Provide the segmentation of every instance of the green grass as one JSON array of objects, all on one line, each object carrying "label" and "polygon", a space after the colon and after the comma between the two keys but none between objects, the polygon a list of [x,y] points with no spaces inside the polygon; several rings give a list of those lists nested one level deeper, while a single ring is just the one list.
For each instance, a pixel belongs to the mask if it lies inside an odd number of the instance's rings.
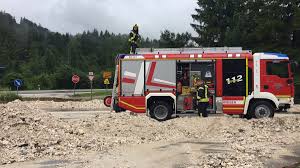
[{"label": "green grass", "polygon": [[0,95],[0,102],[5,103],[13,101],[19,99],[21,100],[23,98],[19,96],[18,95],[12,92],[1,92]]},{"label": "green grass", "polygon": [[4,91],[8,91],[11,90],[7,87],[0,87],[0,91],[2,92]]},{"label": "green grass", "polygon": [[[108,96],[112,94],[112,91],[96,91],[92,93],[93,98],[102,98]],[[81,98],[86,97],[90,97],[91,95],[91,93],[76,93],[75,96],[71,96],[74,97]]]}]

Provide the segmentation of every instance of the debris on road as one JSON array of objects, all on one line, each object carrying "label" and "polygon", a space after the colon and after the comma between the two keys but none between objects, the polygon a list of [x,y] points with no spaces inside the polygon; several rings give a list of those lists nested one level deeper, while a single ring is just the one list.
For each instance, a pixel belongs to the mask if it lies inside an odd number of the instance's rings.
[{"label": "debris on road", "polygon": [[300,105],[294,105],[292,108],[288,109],[288,112],[295,113],[300,113]]},{"label": "debris on road", "polygon": [[0,128],[5,128],[0,130],[0,164],[5,164],[33,159],[45,156],[55,156],[72,154],[76,152],[76,147],[82,141],[83,137],[75,132],[78,132],[78,127],[66,121],[62,121],[53,117],[49,114],[28,105],[25,102],[16,101],[0,106]]},{"label": "debris on road", "polygon": [[[279,149],[287,145],[296,143],[299,139],[300,135],[300,116],[286,117],[277,117],[273,119],[249,120],[224,116],[204,118],[195,117],[193,118],[177,118],[165,122],[161,122],[151,119],[144,115],[132,115],[129,113],[102,113],[92,118],[72,121],[60,119],[42,110],[46,105],[55,107],[59,107],[64,103],[50,104],[49,102],[41,103],[15,101],[7,104],[0,105],[0,137],[0,165],[37,159],[37,158],[66,157],[75,157],[88,152],[97,151],[106,151],[122,145],[141,144],[156,142],[165,142],[186,139],[195,139],[204,140],[210,142],[218,141],[224,144],[231,149],[227,151],[214,153],[208,153],[200,157],[194,157],[193,163],[198,163],[193,166],[204,167],[264,167],[264,161],[270,158]],[[83,103],[81,102],[76,102],[70,106],[77,108],[83,108],[75,103]]]}]

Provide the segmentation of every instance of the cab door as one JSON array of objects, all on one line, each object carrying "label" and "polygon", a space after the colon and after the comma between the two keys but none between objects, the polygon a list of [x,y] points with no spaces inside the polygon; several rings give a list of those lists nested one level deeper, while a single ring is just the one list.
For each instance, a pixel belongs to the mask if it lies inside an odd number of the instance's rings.
[{"label": "cab door", "polygon": [[222,73],[223,81],[222,79],[223,87],[223,94],[222,98],[223,108],[223,113],[228,114],[234,114],[238,115],[243,114],[244,110],[244,105],[245,97],[248,93],[248,84],[247,86],[249,74],[248,73],[248,60],[246,59],[226,59],[222,60]]},{"label": "cab door", "polygon": [[286,60],[262,60],[261,63],[261,75],[262,73],[261,80],[261,91],[264,92],[268,92],[274,94],[276,97],[281,98],[288,98],[293,97],[293,78],[291,73],[289,73],[290,71],[290,66],[288,61]]}]

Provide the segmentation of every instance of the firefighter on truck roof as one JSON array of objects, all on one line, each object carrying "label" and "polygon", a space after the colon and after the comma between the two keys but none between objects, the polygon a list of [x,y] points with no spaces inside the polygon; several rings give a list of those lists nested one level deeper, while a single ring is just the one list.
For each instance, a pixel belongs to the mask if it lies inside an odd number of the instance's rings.
[{"label": "firefighter on truck roof", "polygon": [[130,44],[130,54],[136,54],[136,48],[138,48],[138,42],[140,39],[141,38],[139,34],[139,28],[137,24],[135,24],[129,35],[129,40],[128,40]]},{"label": "firefighter on truck roof", "polygon": [[197,92],[196,93],[197,101],[198,105],[197,103],[198,113],[200,117],[202,115],[200,114],[201,112],[203,117],[208,117],[208,113],[207,109],[209,104],[208,91],[208,86],[204,83],[205,82],[198,77],[195,79],[196,81]]}]

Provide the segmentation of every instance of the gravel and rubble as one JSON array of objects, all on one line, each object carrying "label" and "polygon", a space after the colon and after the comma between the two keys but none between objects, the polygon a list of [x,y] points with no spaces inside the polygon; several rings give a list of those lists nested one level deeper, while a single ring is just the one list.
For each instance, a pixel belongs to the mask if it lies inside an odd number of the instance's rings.
[{"label": "gravel and rubble", "polygon": [[93,102],[69,102],[65,103],[45,102],[26,102],[16,101],[6,104],[0,106],[0,164],[7,164],[40,158],[61,157],[59,156],[69,157],[81,155],[86,152],[99,151],[106,151],[123,145],[138,144],[144,144],[163,141],[163,142],[180,140],[185,139],[195,139],[221,142],[230,148],[231,150],[220,153],[209,153],[205,154],[200,157],[195,157],[193,162],[197,163],[197,167],[265,167],[264,161],[272,157],[276,150],[283,148],[287,145],[296,143],[300,137],[300,116],[273,118],[275,119],[250,120],[235,118],[228,116],[216,116],[207,118],[191,117],[178,118],[163,122],[158,122],[143,115],[135,115],[131,113],[100,113],[96,117],[87,119],[74,121],[62,120],[52,115],[41,109],[45,106],[60,107],[63,105],[67,108],[81,108],[95,104],[95,107],[101,103],[98,99]]},{"label": "gravel and rubble", "polygon": [[205,156],[201,159],[203,162],[199,164],[204,167],[266,167],[265,162],[266,160],[271,158],[276,151],[288,145],[293,144],[299,142],[300,132],[300,118],[294,118],[284,117],[282,118],[267,119],[257,120],[249,120],[251,121],[244,120],[232,122],[222,126],[224,126],[219,137],[225,141],[225,144],[228,144],[232,150],[228,152],[215,154],[209,154]]},{"label": "gravel and rubble", "polygon": [[28,106],[25,102],[17,101],[0,106],[0,128],[2,128],[0,131],[0,164],[4,164],[29,160],[45,156],[62,155],[66,155],[76,153],[76,147],[79,145],[83,138],[80,131],[79,127],[67,121],[62,121],[53,117],[49,114],[41,111],[38,109]]},{"label": "gravel and rubble", "polygon": [[298,104],[293,106],[291,107],[293,108],[288,109],[288,112],[295,113],[300,113],[300,105]]}]

